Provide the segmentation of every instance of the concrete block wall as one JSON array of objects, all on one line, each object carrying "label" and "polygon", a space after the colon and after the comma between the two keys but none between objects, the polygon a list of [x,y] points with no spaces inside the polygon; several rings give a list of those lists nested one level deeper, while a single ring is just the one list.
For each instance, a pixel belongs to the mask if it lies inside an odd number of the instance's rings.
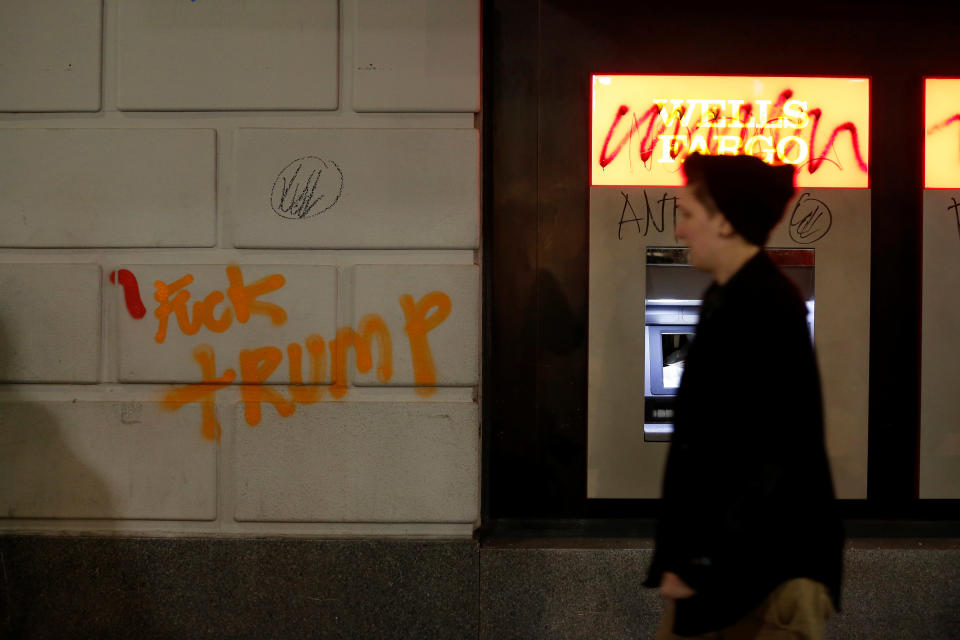
[{"label": "concrete block wall", "polygon": [[189,535],[383,535],[470,536],[479,518],[480,178],[480,9],[478,0],[219,0],[102,0],[0,2],[0,415],[0,532],[60,531]]}]

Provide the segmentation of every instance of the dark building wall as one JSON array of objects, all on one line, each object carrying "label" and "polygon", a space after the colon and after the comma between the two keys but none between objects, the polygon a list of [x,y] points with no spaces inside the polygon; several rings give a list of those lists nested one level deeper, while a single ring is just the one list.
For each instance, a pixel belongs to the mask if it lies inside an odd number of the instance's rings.
[{"label": "dark building wall", "polygon": [[486,523],[505,518],[591,518],[653,514],[654,502],[586,499],[587,379],[589,136],[589,78],[592,73],[847,76],[871,78],[870,162],[871,214],[869,447],[868,500],[844,506],[848,516],[871,514],[877,517],[940,517],[952,506],[917,501],[918,446],[923,116],[923,77],[960,75],[960,50],[949,44],[960,22],[957,8],[925,12],[904,3],[816,3],[729,7],[697,2],[674,8],[655,3],[611,2],[600,5],[562,0],[525,0],[485,4],[486,253],[487,347],[484,375],[484,442],[488,486],[483,509]]}]

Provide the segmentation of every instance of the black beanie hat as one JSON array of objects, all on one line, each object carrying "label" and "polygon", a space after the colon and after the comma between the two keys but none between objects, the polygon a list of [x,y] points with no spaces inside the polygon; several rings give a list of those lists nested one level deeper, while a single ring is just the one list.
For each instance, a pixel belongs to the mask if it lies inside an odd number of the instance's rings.
[{"label": "black beanie hat", "polygon": [[705,186],[717,207],[738,233],[751,243],[761,247],[765,245],[770,233],[783,216],[785,207],[794,194],[794,166],[788,165],[770,166],[756,156],[706,155],[692,153],[684,160],[683,169],[688,183],[699,183]]}]

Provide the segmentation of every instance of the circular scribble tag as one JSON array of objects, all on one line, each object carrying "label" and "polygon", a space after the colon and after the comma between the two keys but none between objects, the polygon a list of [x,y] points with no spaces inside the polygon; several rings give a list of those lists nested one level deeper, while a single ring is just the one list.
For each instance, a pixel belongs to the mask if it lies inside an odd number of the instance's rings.
[{"label": "circular scribble tag", "polygon": [[803,193],[798,200],[790,217],[790,236],[797,244],[811,244],[823,238],[830,230],[832,226],[832,212],[824,201],[814,198],[808,193]]},{"label": "circular scribble tag", "polygon": [[336,204],[343,190],[343,174],[335,162],[312,156],[307,156],[295,160],[284,168],[274,182],[270,199],[272,209],[279,216],[290,219],[303,219],[318,215],[328,210]]}]

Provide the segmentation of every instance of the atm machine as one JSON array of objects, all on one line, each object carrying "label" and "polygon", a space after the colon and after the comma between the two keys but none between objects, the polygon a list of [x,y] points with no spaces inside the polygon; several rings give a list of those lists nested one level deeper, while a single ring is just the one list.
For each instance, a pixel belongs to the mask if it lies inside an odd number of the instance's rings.
[{"label": "atm machine", "polygon": [[[681,380],[687,350],[694,338],[703,293],[710,284],[710,277],[690,266],[688,249],[673,247],[648,247],[646,251],[646,278],[644,343],[645,347],[644,382],[644,441],[649,442],[669,442],[673,431],[674,400]],[[807,305],[807,321],[812,341],[814,326],[814,249],[766,249],[769,256],[796,285]]]},{"label": "atm machine", "polygon": [[[597,74],[590,77],[590,148],[587,437],[587,497],[591,499],[659,498],[673,420],[674,400],[682,374],[686,349],[694,344],[701,297],[709,282],[691,267],[675,236],[679,203],[684,199],[682,163],[692,150],[708,155],[759,154],[766,162],[794,165],[796,194],[768,238],[775,260],[794,279],[808,304],[808,320],[812,334],[814,251],[819,272],[816,295],[819,306],[817,337],[824,415],[824,433],[838,498],[866,499],[869,401],[871,244],[870,137],[870,79],[865,77]],[[956,115],[956,100],[946,100],[941,111],[931,112],[927,130]],[[939,196],[925,213],[942,218],[949,203]],[[956,147],[946,135],[944,151],[956,166]],[[959,475],[952,472],[938,481],[954,487]],[[744,401],[749,402],[752,381],[743,381]],[[942,442],[943,430],[925,442]]]}]

